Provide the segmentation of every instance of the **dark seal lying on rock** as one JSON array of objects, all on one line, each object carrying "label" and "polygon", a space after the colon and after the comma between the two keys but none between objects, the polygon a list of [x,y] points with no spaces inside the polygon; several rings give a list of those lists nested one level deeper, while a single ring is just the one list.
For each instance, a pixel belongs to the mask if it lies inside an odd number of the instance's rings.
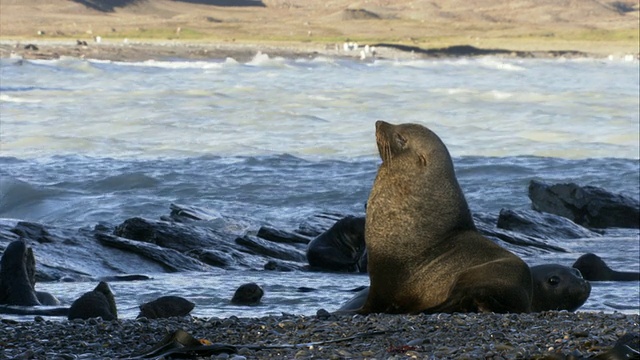
[{"label": "dark seal lying on rock", "polygon": [[104,321],[117,320],[117,310],[114,296],[109,286],[106,282],[100,282],[94,290],[84,294],[73,302],[69,310],[68,318],[69,320],[78,319],[85,319],[101,317]]},{"label": "dark seal lying on rock", "polygon": [[578,269],[587,280],[592,281],[640,281],[640,273],[636,272],[624,272],[612,270],[600,257],[592,253],[587,253],[578,258],[572,267]]},{"label": "dark seal lying on rock", "polygon": [[366,262],[364,233],[365,229],[365,217],[348,216],[339,220],[328,230],[319,235],[308,244],[306,255],[309,265],[313,268],[333,271],[362,272],[366,272]]},{"label": "dark seal lying on rock", "polygon": [[194,303],[184,298],[177,296],[163,296],[155,300],[140,305],[140,312],[137,318],[145,317],[149,319],[176,317],[186,316],[192,311],[195,306]]},{"label": "dark seal lying on rock", "polygon": [[477,231],[464,195],[458,183],[450,155],[446,147],[437,135],[425,127],[417,124],[392,125],[383,121],[376,121],[376,141],[382,161],[367,203],[365,233],[370,281],[370,292],[360,313],[473,312],[530,312],[532,293],[532,282],[529,267],[518,257],[483,236]]}]

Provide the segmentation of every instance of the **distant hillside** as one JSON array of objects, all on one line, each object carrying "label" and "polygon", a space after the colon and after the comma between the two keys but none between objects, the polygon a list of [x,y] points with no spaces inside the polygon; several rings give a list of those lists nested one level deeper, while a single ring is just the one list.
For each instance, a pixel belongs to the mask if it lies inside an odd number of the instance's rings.
[{"label": "distant hillside", "polygon": [[627,47],[638,43],[638,1],[582,0],[392,0],[330,0],[322,1],[300,0],[43,0],[3,0],[0,4],[0,35],[4,38],[23,38],[36,36],[66,38],[91,38],[96,35],[117,39],[128,38],[227,41],[263,41],[332,43],[350,40],[417,44],[423,46],[469,43],[476,46],[495,46],[507,41],[515,42],[522,47],[537,47],[541,42],[556,48],[568,43],[584,47],[587,42],[600,41],[609,45],[622,44]]}]

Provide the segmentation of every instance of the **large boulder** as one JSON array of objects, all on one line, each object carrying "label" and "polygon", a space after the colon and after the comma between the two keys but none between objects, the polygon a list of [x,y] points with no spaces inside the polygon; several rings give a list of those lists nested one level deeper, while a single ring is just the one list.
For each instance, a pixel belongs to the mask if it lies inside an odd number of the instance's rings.
[{"label": "large boulder", "polygon": [[529,186],[528,193],[534,210],[555,214],[565,217],[580,225],[592,228],[606,228],[610,227],[633,228],[640,228],[640,203],[635,199],[619,194],[614,194],[600,188],[592,186],[586,186],[582,187],[574,183],[570,183],[550,185],[533,179]]},{"label": "large boulder", "polygon": [[519,210],[501,209],[497,222],[497,227],[501,229],[513,231],[526,235],[536,237],[542,239],[568,239],[598,237],[602,235],[601,234],[579,225],[566,218],[557,215],[529,210]]}]

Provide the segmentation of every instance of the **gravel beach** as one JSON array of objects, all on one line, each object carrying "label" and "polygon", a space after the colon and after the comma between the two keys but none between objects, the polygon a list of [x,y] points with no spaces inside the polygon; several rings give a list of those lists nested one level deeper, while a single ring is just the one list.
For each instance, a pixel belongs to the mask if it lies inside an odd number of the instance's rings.
[{"label": "gravel beach", "polygon": [[623,334],[638,332],[639,315],[576,312],[548,312],[524,314],[492,314],[376,315],[363,316],[329,315],[320,310],[319,316],[286,315],[275,317],[251,318],[196,318],[190,317],[153,320],[144,319],[103,322],[100,318],[83,321],[52,321],[37,317],[33,321],[21,322],[6,319],[0,320],[0,358],[17,359],[73,359],[128,358],[161,342],[166,335],[180,329],[185,331],[197,339],[206,339],[212,343],[232,345],[230,353],[208,355],[202,358],[262,359],[267,358],[294,359],[402,359],[406,358],[451,359],[538,359],[591,358],[611,348]]}]

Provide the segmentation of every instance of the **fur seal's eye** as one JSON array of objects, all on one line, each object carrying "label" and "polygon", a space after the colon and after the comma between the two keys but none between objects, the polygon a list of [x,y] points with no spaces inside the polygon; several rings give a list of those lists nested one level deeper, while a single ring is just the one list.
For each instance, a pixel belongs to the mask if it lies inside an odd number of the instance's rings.
[{"label": "fur seal's eye", "polygon": [[553,276],[548,279],[549,284],[554,285],[556,285],[560,283],[560,278],[557,276]]},{"label": "fur seal's eye", "polygon": [[397,143],[400,148],[404,148],[407,142],[407,139],[400,134],[398,133],[396,133],[395,135],[396,141]]}]

